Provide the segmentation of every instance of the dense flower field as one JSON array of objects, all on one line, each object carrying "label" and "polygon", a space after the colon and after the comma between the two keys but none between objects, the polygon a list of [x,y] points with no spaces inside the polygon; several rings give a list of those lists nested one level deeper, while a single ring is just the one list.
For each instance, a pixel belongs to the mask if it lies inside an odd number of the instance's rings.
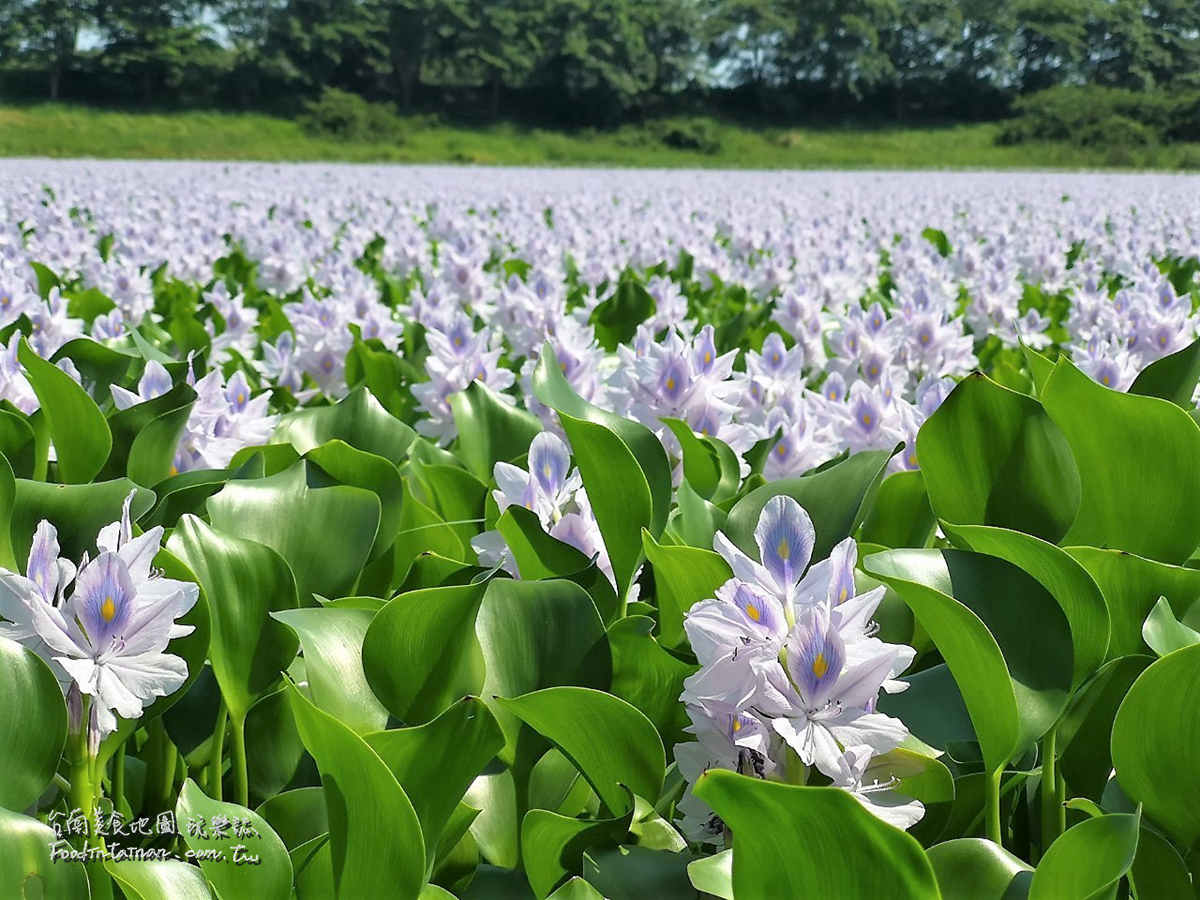
[{"label": "dense flower field", "polygon": [[258,898],[980,898],[1193,897],[1200,880],[1200,411],[1200,181],[1176,176],[608,172],[9,162],[0,167],[0,805],[0,895],[5,897]]}]

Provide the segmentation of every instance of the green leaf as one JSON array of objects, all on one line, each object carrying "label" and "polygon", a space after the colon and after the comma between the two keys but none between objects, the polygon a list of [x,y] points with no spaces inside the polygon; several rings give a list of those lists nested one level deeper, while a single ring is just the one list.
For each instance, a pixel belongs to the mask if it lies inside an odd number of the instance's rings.
[{"label": "green leaf", "polygon": [[1141,370],[1128,390],[1130,394],[1156,397],[1172,402],[1189,412],[1195,408],[1192,398],[1200,378],[1200,340],[1196,340],[1181,350],[1156,360]]},{"label": "green leaf", "polygon": [[471,471],[483,481],[490,482],[496,462],[513,460],[527,453],[531,442],[543,429],[540,421],[530,413],[509,402],[479,381],[474,381],[464,391],[450,395],[449,400],[458,436],[457,441],[458,453]]},{"label": "green leaf", "polygon": [[[294,789],[275,794],[258,807],[257,812],[267,822],[289,850],[293,849],[328,832],[328,825],[323,788],[318,786]],[[284,688],[280,693],[287,706],[287,692]]]},{"label": "green leaf", "polygon": [[936,523],[925,488],[924,480],[921,471],[901,471],[888,476],[880,483],[879,490],[859,532],[859,540],[893,548],[925,546],[934,531]]},{"label": "green leaf", "polygon": [[757,488],[739,500],[730,510],[724,531],[733,543],[757,560],[758,552],[754,539],[754,531],[762,509],[770,498],[782,494],[796,499],[811,517],[817,537],[811,560],[825,559],[836,544],[853,533],[866,515],[869,499],[883,475],[892,453],[888,451],[867,451],[855,454],[831,467],[803,476],[778,480]]},{"label": "green leaf", "polygon": [[[639,464],[649,489],[653,512],[649,531],[657,536],[665,526],[670,508],[672,479],[669,461],[658,437],[645,426],[601,409],[583,400],[570,388],[556,362],[551,346],[547,343],[544,347],[532,379],[534,392],[538,400],[562,415],[604,426],[618,437]],[[606,489],[612,478],[606,480],[602,469],[593,478],[598,488]],[[586,484],[588,479],[581,466],[580,470]]]},{"label": "green leaf", "polygon": [[208,884],[200,869],[176,859],[156,860],[141,860],[105,861],[104,868],[117,881],[128,900],[214,900]]},{"label": "green leaf", "polygon": [[[480,532],[488,494],[486,485],[467,471],[457,465],[429,464],[414,458],[410,463],[411,472],[425,495],[429,506],[450,524],[465,549],[470,547],[470,540]],[[469,559],[474,560],[473,550],[469,550]]]},{"label": "green leaf", "polygon": [[964,378],[921,428],[917,438],[917,452],[932,509],[939,518],[955,524],[994,525],[1032,534],[1056,543],[1069,529],[1081,502],[1080,476],[1067,439],[1039,403],[1026,395],[1004,388],[977,372]]},{"label": "green leaf", "polygon": [[386,764],[410,799],[424,835],[427,857],[427,873],[432,872],[437,848],[453,813],[474,779],[503,747],[503,734],[491,713],[478,698],[466,697],[453,705],[431,722],[420,726],[376,732],[363,736],[366,742]]},{"label": "green leaf", "polygon": [[618,434],[607,426],[576,418],[559,411],[559,418],[570,444],[616,578],[618,598],[625,599],[634,574],[642,560],[642,544],[639,536],[643,528],[651,529],[654,523],[653,498],[645,476],[634,455]]},{"label": "green leaf", "polygon": [[576,584],[563,580],[529,582],[495,579],[489,584],[476,621],[476,633],[484,656],[486,676],[482,692],[505,734],[506,744],[502,759],[513,763],[522,721],[492,697],[514,697],[556,685],[579,685],[604,690],[611,682],[611,660],[602,622],[591,598]]},{"label": "green leaf", "polygon": [[305,746],[313,756],[322,777],[330,829],[331,860],[336,896],[341,900],[358,900],[369,897],[416,897],[424,881],[425,848],[420,826],[412,804],[388,767],[362,739],[343,724],[308,701],[294,684],[288,684],[289,700]]},{"label": "green leaf", "polygon": [[711,550],[658,544],[648,532],[642,531],[642,537],[646,556],[653,569],[661,639],[666,646],[676,648],[686,646],[686,636],[683,629],[683,622],[687,612],[696,603],[715,596],[715,590],[732,577],[732,571],[723,558]]},{"label": "green leaf", "polygon": [[29,421],[21,414],[0,408],[0,452],[6,457],[14,474],[23,477],[32,477],[34,469],[37,446],[34,430]]},{"label": "green leaf", "polygon": [[628,277],[621,277],[612,295],[594,308],[588,321],[594,328],[597,341],[606,351],[615,352],[618,345],[629,342],[636,332],[638,325],[653,315],[657,304],[642,284]]},{"label": "green leaf", "polygon": [[740,469],[736,455],[725,443],[695,433],[687,422],[676,418],[662,418],[663,423],[667,425],[679,442],[682,450],[684,478],[702,498],[717,503],[736,495],[740,480]]},{"label": "green leaf", "polygon": [[274,433],[274,439],[291,443],[298,453],[303,454],[333,439],[339,439],[360,450],[376,454],[396,464],[405,458],[416,434],[410,427],[387,412],[364,386],[353,390],[334,406],[300,410],[282,417]]},{"label": "green leaf", "polygon": [[1143,625],[1160,596],[1165,596],[1176,618],[1181,618],[1200,597],[1200,570],[1161,563],[1116,550],[1104,550],[1087,547],[1069,547],[1066,551],[1085,568],[1101,590],[1110,615],[1110,637],[1107,659],[1146,652],[1142,632]]},{"label": "green leaf", "polygon": [[1054,370],[1054,361],[1037,351],[1022,342],[1021,349],[1032,378],[1035,393],[1040,396],[1046,382]]},{"label": "green leaf", "polygon": [[969,549],[1006,560],[1033,576],[1055,599],[1069,621],[1074,649],[1074,665],[1073,686],[1077,686],[1094,672],[1106,657],[1109,641],[1110,625],[1108,608],[1100,589],[1084,567],[1065,551],[1036,537],[1011,530],[986,526],[954,525],[942,523],[943,531],[955,542]]},{"label": "green leaf", "polygon": [[943,900],[1015,900],[1028,885],[1032,878],[1032,869],[1022,861],[990,840],[979,838],[960,838],[935,845],[926,852],[936,875]]},{"label": "green leaf", "polygon": [[521,836],[525,873],[537,899],[547,897],[565,877],[583,871],[583,854],[591,847],[614,844],[628,832],[633,813],[633,805],[626,800],[628,811],[622,816],[603,819],[579,819],[540,809],[529,810],[522,821]]},{"label": "green leaf", "polygon": [[1057,728],[1057,744],[1060,757],[1059,768],[1071,790],[1076,793],[1099,798],[1113,769],[1110,742],[1113,723],[1118,709],[1133,682],[1154,661],[1151,656],[1133,655],[1111,660],[1103,665],[1092,679],[1078,690]]},{"label": "green leaf", "polygon": [[216,531],[196,517],[183,516],[167,543],[167,548],[193,571],[207,598],[211,627],[209,655],[222,696],[235,722],[243,721],[254,702],[268,690],[296,656],[298,641],[292,630],[270,617],[269,613],[297,607],[296,585],[288,566],[280,556],[267,546]]},{"label": "green leaf", "polygon": [[482,688],[485,674],[483,657],[473,625],[489,584],[483,583],[433,588],[403,594],[388,602],[373,619],[364,636],[362,646],[363,670],[374,693],[394,716],[403,721],[412,723],[427,722],[440,715],[465,694],[477,694]]},{"label": "green leaf", "polygon": [[1094,382],[1062,357],[1043,390],[1042,403],[1066,437],[1079,468],[1082,490],[1078,514],[1061,543],[1115,548],[1167,563],[1183,563],[1200,543],[1200,469],[1194,463],[1200,455],[1200,428],[1183,410],[1167,401],[1111,391]]},{"label": "green leaf", "polygon": [[677,491],[678,514],[669,527],[675,529],[686,544],[693,547],[708,549],[712,547],[715,533],[725,527],[727,512],[700,496],[685,479],[680,484]]},{"label": "green leaf", "polygon": [[89,900],[89,884],[83,863],[51,858],[51,849],[59,839],[50,827],[37,820],[0,807],[0,896],[23,900]]},{"label": "green leaf", "polygon": [[646,798],[656,799],[662,787],[666,763],[662,742],[652,722],[634,707],[610,694],[588,688],[560,686],[547,688],[510,699],[497,698],[497,703],[555,744],[580,770],[609,810],[619,814],[631,807],[628,791]]},{"label": "green leaf", "polygon": [[474,558],[463,545],[454,527],[448,525],[440,515],[414,497],[409,482],[405,477],[399,527],[394,547],[394,582],[404,582],[415,559],[423,553],[434,552],[444,557],[463,562]]},{"label": "green leaf", "polygon": [[[733,892],[737,897],[837,897],[841,898],[902,897],[914,900],[936,900],[939,894],[932,867],[918,843],[909,835],[877,819],[845,791],[831,787],[806,787],[770,782],[721,770],[709,770],[694,786],[695,795],[711,807],[733,831]],[[802,839],[805,858],[818,862],[796,864],[797,841]]]},{"label": "green leaf", "polygon": [[303,651],[309,696],[320,709],[336,717],[341,723],[360,734],[383,728],[387,720],[387,711],[371,690],[364,672],[362,660],[362,646],[366,632],[375,614],[373,610],[324,607],[313,609],[290,609],[272,612],[271,616],[296,631]]},{"label": "green leaf", "polygon": [[1140,824],[1140,815],[1116,814],[1087,819],[1064,832],[1047,850],[1034,873],[1029,893],[1029,900],[1085,900],[1099,896],[1100,892],[1113,885],[1128,872],[1134,861],[1137,848]]},{"label": "green leaf", "polygon": [[14,641],[0,636],[0,683],[5,687],[0,693],[0,757],[5,760],[4,778],[0,778],[0,806],[19,811],[25,810],[35,803],[50,783],[57,769],[67,733],[67,712],[62,691],[53,673],[43,660]]},{"label": "green leaf", "polygon": [[18,567],[12,545],[11,529],[16,497],[16,481],[7,458],[0,452],[0,567],[14,573],[25,567]]},{"label": "green leaf", "polygon": [[634,706],[653,722],[666,746],[690,739],[682,730],[690,724],[684,708],[679,701],[685,679],[697,670],[698,666],[685,663],[666,652],[652,636],[653,620],[642,616],[629,616],[614,623],[607,632],[613,660],[613,676],[611,693]]},{"label": "green leaf", "polygon": [[337,439],[307,451],[306,457],[331,477],[333,485],[338,483],[371,491],[378,497],[381,509],[379,525],[368,559],[374,561],[391,549],[401,526],[401,509],[404,491],[402,477],[395,465],[378,455],[357,449]]},{"label": "green leaf", "polygon": [[895,550],[871,555],[864,562],[864,570],[894,587],[910,607],[943,656],[960,689],[983,751],[987,771],[997,772],[1053,725],[1066,705],[1073,669],[1070,629],[1066,617],[1045,589],[1028,574],[999,558],[961,551]]},{"label": "green leaf", "polygon": [[1111,745],[1113,764],[1121,786],[1129,797],[1144,805],[1145,813],[1169,830],[1182,846],[1190,846],[1200,835],[1200,808],[1194,800],[1200,795],[1200,719],[1195,713],[1200,697],[1200,643],[1173,652],[1150,665],[1135,681],[1118,710],[1112,731]]},{"label": "green leaf", "polygon": [[605,621],[611,620],[618,612],[616,593],[606,575],[597,571],[588,584],[584,584],[578,576],[594,566],[591,560],[574,547],[546,534],[534,513],[519,506],[509,506],[495,524],[513,555],[518,571],[524,580],[535,580],[554,577],[563,577],[581,583],[588,591]]},{"label": "green leaf", "polygon": [[113,477],[128,473],[132,479],[146,486],[152,486],[170,475],[177,447],[196,397],[195,391],[188,384],[178,384],[161,396],[114,412],[107,420],[112,436],[112,448],[104,468],[104,474]]},{"label": "green leaf", "polygon": [[687,869],[689,880],[695,889],[704,894],[710,894],[725,900],[734,900],[732,877],[733,851],[730,849],[689,863]]},{"label": "green leaf", "polygon": [[1160,658],[1177,649],[1200,643],[1200,634],[1178,621],[1165,597],[1160,597],[1143,624],[1142,634],[1145,641]]},{"label": "green leaf", "polygon": [[22,339],[18,352],[18,358],[25,369],[31,386],[37,396],[57,454],[57,467],[60,479],[67,483],[87,483],[101,471],[112,447],[112,436],[105,418],[94,401],[71,377],[56,366],[40,357]]},{"label": "green leaf", "polygon": [[1162,836],[1143,825],[1139,834],[1136,857],[1129,873],[1129,878],[1136,900],[1196,900],[1187,865],[1177,850]]},{"label": "green leaf", "polygon": [[341,485],[311,489],[308,484],[308,463],[303,461],[269,478],[230,482],[207,502],[210,521],[216,529],[267,545],[279,553],[293,570],[302,607],[312,605],[311,594],[340,598],[353,592],[354,585],[371,551],[382,513],[379,498],[369,491]]},{"label": "green leaf", "polygon": [[[244,807],[211,799],[189,777],[184,783],[175,809],[178,821],[202,818],[211,830],[214,816],[223,816],[232,821],[247,820],[256,834],[217,836],[210,830],[207,837],[185,829],[183,838],[192,851],[220,851],[223,857],[215,860],[200,858],[200,867],[220,900],[236,900],[241,897],[252,896],[259,900],[288,900],[291,894],[293,872],[287,849],[282,841],[260,815]],[[254,864],[238,864],[233,845],[242,845],[244,857],[258,858]]]},{"label": "green leaf", "polygon": [[582,878],[575,875],[567,881],[550,895],[551,900],[604,900],[603,895]]},{"label": "green leaf", "polygon": [[687,876],[687,867],[693,858],[690,853],[648,849],[642,846],[620,846],[588,849],[584,857],[584,877],[600,891],[607,900],[643,900],[649,896],[659,900],[696,900],[696,896]]},{"label": "green leaf", "polygon": [[154,492],[136,486],[131,480],[123,478],[114,481],[77,485],[60,485],[17,479],[11,526],[13,554],[19,560],[27,560],[36,526],[44,518],[57,527],[62,556],[78,561],[86,551],[93,556],[96,551],[95,539],[101,528],[120,519],[124,500],[131,491],[136,491],[129,515],[135,521],[154,504]]}]

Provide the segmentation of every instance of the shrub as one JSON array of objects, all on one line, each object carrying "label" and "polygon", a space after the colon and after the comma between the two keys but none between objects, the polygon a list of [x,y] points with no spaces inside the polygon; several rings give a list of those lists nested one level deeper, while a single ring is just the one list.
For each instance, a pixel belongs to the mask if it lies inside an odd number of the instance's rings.
[{"label": "shrub", "polygon": [[1037,140],[1066,141],[1082,146],[1115,145],[1138,147],[1160,142],[1200,140],[1200,92],[1139,91],[1090,85],[1086,86],[1060,86],[1020,98],[1013,104],[1018,116],[1009,122],[997,137],[998,143],[1013,144]]},{"label": "shrub", "polygon": [[710,155],[718,153],[721,148],[721,137],[716,123],[709,119],[698,117],[672,118],[654,123],[659,141],[666,146],[676,149],[695,151]]},{"label": "shrub", "polygon": [[403,121],[389,104],[370,103],[357,94],[333,88],[325,88],[317,99],[308,102],[305,113],[300,117],[301,124],[309,131],[315,134],[353,140],[374,140],[400,142],[403,138]]}]

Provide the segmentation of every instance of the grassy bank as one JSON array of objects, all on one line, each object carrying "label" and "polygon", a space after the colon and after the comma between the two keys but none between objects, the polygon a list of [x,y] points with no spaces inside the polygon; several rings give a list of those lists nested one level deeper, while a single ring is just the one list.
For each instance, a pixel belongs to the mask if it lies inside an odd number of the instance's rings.
[{"label": "grassy bank", "polygon": [[173,114],[125,113],[59,105],[0,107],[0,156],[262,160],[320,160],[551,165],[606,165],[663,167],[806,168],[1108,168],[1200,169],[1200,144],[1188,144],[1146,148],[1102,147],[1081,148],[1062,143],[1034,143],[1002,147],[993,142],[999,125],[980,124],[922,128],[833,128],[753,130],[714,122],[707,126],[714,139],[710,153],[667,147],[653,127],[629,126],[614,131],[561,133],[504,124],[470,129],[415,121],[399,142],[347,141],[308,134],[294,121],[257,114],[188,112]]}]

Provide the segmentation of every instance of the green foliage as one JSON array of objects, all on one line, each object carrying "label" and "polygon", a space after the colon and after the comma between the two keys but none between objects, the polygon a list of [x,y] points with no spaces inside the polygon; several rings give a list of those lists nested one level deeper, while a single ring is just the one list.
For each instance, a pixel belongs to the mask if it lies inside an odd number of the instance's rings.
[{"label": "green foliage", "polygon": [[391,107],[383,104],[369,103],[359,95],[327,86],[316,99],[308,102],[304,112],[299,119],[301,126],[314,135],[346,140],[364,140],[393,143],[402,143],[404,135],[404,122]]}]

